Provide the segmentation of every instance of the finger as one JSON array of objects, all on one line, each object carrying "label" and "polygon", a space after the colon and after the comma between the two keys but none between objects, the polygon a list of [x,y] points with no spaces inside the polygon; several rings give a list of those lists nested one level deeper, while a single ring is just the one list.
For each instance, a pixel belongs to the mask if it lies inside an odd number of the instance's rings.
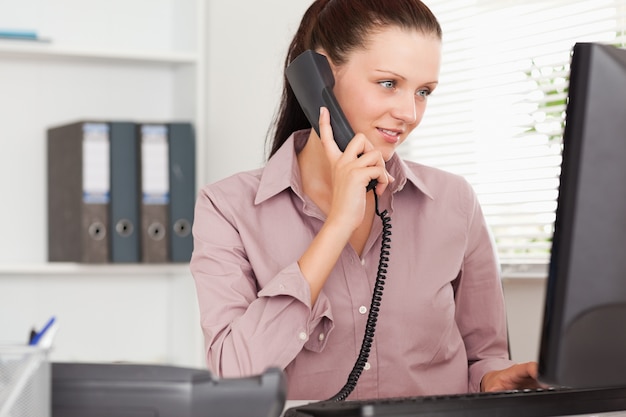
[{"label": "finger", "polygon": [[320,107],[320,113],[319,122],[320,138],[323,146],[327,154],[331,160],[335,160],[339,158],[342,153],[334,140],[332,128],[330,122],[330,115],[326,107]]},{"label": "finger", "polygon": [[381,195],[389,184],[396,180],[386,169],[386,165],[381,153],[377,151],[371,151],[363,154],[358,158],[358,163],[362,164],[365,167],[369,167],[367,182],[373,180],[377,180],[376,190],[377,194]]},{"label": "finger", "polygon": [[550,386],[548,385],[539,380],[538,362],[529,362],[525,365],[527,365],[527,371],[530,376],[533,380],[537,387],[546,388]]},{"label": "finger", "polygon": [[525,365],[527,366],[527,371],[530,376],[535,379],[538,379],[538,366],[537,362],[529,362]]},{"label": "finger", "polygon": [[377,179],[377,184],[375,188],[376,193],[380,196],[381,195],[382,195],[386,188],[396,179],[392,176],[385,170],[384,172],[387,181],[381,183],[381,181]]},{"label": "finger", "polygon": [[357,157],[361,157],[362,155],[375,149],[374,147],[364,134],[360,133],[357,133],[348,144],[345,150],[344,149],[344,154],[348,156],[352,159]]}]

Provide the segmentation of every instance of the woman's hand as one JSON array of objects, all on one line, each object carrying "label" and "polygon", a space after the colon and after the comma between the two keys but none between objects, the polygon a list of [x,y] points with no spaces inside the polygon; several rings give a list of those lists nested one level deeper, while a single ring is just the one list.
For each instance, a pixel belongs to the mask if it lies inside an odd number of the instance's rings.
[{"label": "woman's hand", "polygon": [[363,134],[356,134],[343,153],[334,140],[328,109],[321,107],[320,112],[319,122],[321,141],[332,168],[333,190],[333,208],[341,209],[341,213],[331,211],[328,215],[346,216],[343,220],[347,221],[357,227],[363,221],[365,209],[365,194],[367,186],[373,178],[378,181],[375,190],[378,195],[382,194],[393,178],[386,170],[385,163],[381,153],[377,151]]},{"label": "woman's hand", "polygon": [[481,382],[481,391],[485,392],[511,390],[516,389],[532,389],[546,387],[537,380],[538,375],[537,362],[528,362],[526,363],[517,364],[505,369],[497,371],[492,371],[485,374]]}]

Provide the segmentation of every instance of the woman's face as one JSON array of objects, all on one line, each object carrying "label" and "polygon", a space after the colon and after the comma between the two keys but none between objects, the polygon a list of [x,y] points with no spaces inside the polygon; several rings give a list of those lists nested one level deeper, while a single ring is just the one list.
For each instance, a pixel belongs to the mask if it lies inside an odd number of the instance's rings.
[{"label": "woman's face", "polygon": [[344,65],[334,68],[335,83],[334,92],[354,132],[365,134],[372,144],[383,153],[384,160],[388,160],[407,136],[420,122],[425,111],[428,95],[434,90],[438,83],[441,54],[441,42],[436,36],[423,34],[417,31],[407,30],[392,26],[373,32],[365,48],[352,52]]}]

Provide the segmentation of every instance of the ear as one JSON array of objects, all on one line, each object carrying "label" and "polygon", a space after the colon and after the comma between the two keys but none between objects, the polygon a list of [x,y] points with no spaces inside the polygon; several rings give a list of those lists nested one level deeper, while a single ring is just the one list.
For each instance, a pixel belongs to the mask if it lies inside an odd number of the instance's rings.
[{"label": "ear", "polygon": [[337,65],[333,62],[328,53],[322,48],[316,48],[315,51],[316,52],[320,54],[325,56],[328,62],[333,73],[333,75],[336,79],[338,69]]}]

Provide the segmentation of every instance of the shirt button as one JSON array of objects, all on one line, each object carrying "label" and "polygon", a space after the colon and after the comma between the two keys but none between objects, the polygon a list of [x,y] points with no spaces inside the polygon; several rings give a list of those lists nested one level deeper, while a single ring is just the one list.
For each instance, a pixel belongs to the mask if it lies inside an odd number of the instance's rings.
[{"label": "shirt button", "polygon": [[364,366],[364,370],[366,370],[366,371],[371,369],[371,366],[369,362],[366,362]]},{"label": "shirt button", "polygon": [[307,338],[307,334],[304,332],[300,332],[298,335],[298,336],[301,341],[305,341]]},{"label": "shirt button", "polygon": [[367,312],[367,307],[363,306],[361,306],[358,311],[362,314],[366,314]]},{"label": "shirt button", "polygon": [[365,265],[365,259],[361,259],[360,263],[361,261],[361,265]]},{"label": "shirt button", "polygon": [[281,284],[279,284],[279,290],[284,291],[285,289],[285,285]]},{"label": "shirt button", "polygon": [[324,333],[320,333],[318,337],[318,339],[320,342],[324,340],[325,338],[325,337]]}]

